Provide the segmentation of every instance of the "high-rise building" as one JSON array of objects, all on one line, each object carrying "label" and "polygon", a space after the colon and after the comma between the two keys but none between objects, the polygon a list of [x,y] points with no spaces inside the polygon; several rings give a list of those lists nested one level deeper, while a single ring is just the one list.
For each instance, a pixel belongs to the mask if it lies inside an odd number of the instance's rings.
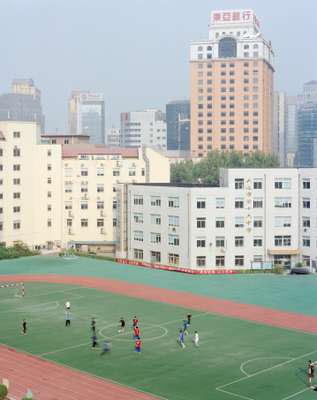
[{"label": "high-rise building", "polygon": [[41,100],[41,94],[40,90],[36,88],[33,79],[13,79],[11,93],[0,95],[0,121],[13,121],[36,122],[42,132],[44,132],[45,126],[45,118],[42,111]]},{"label": "high-rise building", "polygon": [[106,140],[107,145],[111,147],[120,147],[121,143],[121,134],[120,129],[113,127],[107,131]]},{"label": "high-rise building", "polygon": [[286,135],[287,111],[287,97],[285,92],[274,92],[274,113],[273,136],[273,152],[278,158],[280,166],[285,166],[286,162],[286,158],[285,149],[286,145],[285,141]]},{"label": "high-rise building", "polygon": [[124,147],[140,147],[144,145],[162,150],[166,150],[166,124],[165,115],[161,110],[155,109],[146,109],[146,110],[127,112],[121,113],[121,145]]},{"label": "high-rise building", "polygon": [[316,150],[317,132],[317,102],[307,102],[300,106],[297,112],[298,136],[298,143],[297,164],[302,167],[312,167],[314,164],[314,151]]},{"label": "high-rise building", "polygon": [[90,143],[95,144],[105,144],[105,106],[103,94],[86,91],[73,91],[70,98],[68,106],[69,130],[69,134],[84,134],[90,136]]},{"label": "high-rise building", "polygon": [[188,151],[190,148],[190,100],[177,100],[168,102],[166,106],[166,114],[167,136],[167,150],[171,150]]},{"label": "high-rise building", "polygon": [[202,157],[212,150],[228,151],[233,150],[247,152],[259,150],[268,153],[272,153],[273,109],[273,60],[274,56],[271,43],[263,38],[260,28],[259,21],[254,12],[250,10],[227,10],[225,11],[214,11],[211,15],[211,20],[208,40],[198,42],[191,44],[190,67],[190,76],[191,88],[190,92],[191,112],[191,149],[192,157]]}]

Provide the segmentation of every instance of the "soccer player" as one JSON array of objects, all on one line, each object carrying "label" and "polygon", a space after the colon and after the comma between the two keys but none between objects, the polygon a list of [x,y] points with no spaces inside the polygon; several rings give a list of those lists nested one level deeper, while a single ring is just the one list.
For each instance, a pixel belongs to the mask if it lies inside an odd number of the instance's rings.
[{"label": "soccer player", "polygon": [[187,314],[187,322],[189,326],[191,323],[192,315],[191,314]]},{"label": "soccer player", "polygon": [[193,343],[195,347],[199,347],[199,335],[197,330],[195,330],[192,341],[193,341]]},{"label": "soccer player", "polygon": [[141,352],[142,342],[140,338],[141,337],[137,337],[135,343],[135,350],[138,354],[139,353]]},{"label": "soccer player", "polygon": [[23,319],[22,324],[22,334],[25,335],[27,334],[27,323],[26,319]]},{"label": "soccer player", "polygon": [[307,374],[308,376],[308,383],[310,388],[314,388],[314,386],[312,384],[312,380],[314,377],[314,373],[316,362],[312,362],[310,359],[308,362]]},{"label": "soccer player", "polygon": [[119,328],[118,333],[123,333],[125,328],[125,321],[123,317],[121,317],[119,321]]},{"label": "soccer player", "polygon": [[140,330],[138,326],[136,326],[133,328],[134,334],[133,338],[136,339],[139,337],[140,337]]},{"label": "soccer player", "polygon": [[188,320],[183,320],[183,330],[184,334],[188,335]]},{"label": "soccer player", "polygon": [[65,313],[65,327],[67,327],[71,325],[71,315],[69,310],[66,310]]},{"label": "soccer player", "polygon": [[95,333],[94,332],[91,338],[92,340],[92,349],[94,349],[98,346],[98,342],[97,337]]},{"label": "soccer player", "polygon": [[92,316],[91,323],[91,330],[94,335],[96,332],[96,319],[93,317]]},{"label": "soccer player", "polygon": [[111,344],[109,340],[107,339],[106,338],[103,345],[102,352],[101,351],[100,355],[103,355],[111,350]]},{"label": "soccer player", "polygon": [[133,328],[138,325],[139,320],[138,320],[136,316],[135,315],[132,321],[133,323]]},{"label": "soccer player", "polygon": [[181,329],[179,332],[178,340],[177,340],[180,346],[184,349],[186,347],[184,343],[184,331]]}]

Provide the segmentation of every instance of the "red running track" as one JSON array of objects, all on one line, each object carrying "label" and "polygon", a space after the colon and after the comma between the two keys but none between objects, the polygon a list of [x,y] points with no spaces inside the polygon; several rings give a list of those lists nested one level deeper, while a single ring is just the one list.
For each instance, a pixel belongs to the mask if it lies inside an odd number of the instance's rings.
[{"label": "red running track", "polygon": [[[317,334],[317,317],[271,309],[260,306],[236,303],[236,302],[159,288],[116,280],[90,277],[57,275],[1,275],[0,281],[12,281],[56,283],[82,286],[131,297],[171,304],[189,309],[203,311],[287,329],[292,329]],[[26,388],[31,384],[36,400],[59,400],[62,392],[64,400],[77,400],[81,398],[97,400],[153,400],[158,398],[153,395],[139,392],[130,388],[77,371],[27,354],[21,353],[9,348],[0,346],[0,376],[9,378],[12,383],[12,394],[19,396],[25,393]]]},{"label": "red running track", "polygon": [[0,376],[9,379],[10,385],[10,390],[9,394],[14,398],[21,399],[26,393],[27,388],[32,387],[33,399],[40,400],[77,400],[81,399],[94,400],[156,400],[159,398],[122,385],[86,374],[81,372],[28,354],[22,353],[5,346],[0,346]]}]

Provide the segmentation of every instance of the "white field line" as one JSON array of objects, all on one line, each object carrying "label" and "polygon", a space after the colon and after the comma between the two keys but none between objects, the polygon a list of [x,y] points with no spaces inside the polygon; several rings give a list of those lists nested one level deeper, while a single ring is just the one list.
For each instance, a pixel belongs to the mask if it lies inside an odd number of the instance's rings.
[{"label": "white field line", "polygon": [[[302,358],[307,357],[317,352],[317,350],[314,350],[314,351],[307,353],[304,354],[294,358],[291,358],[286,361],[264,369],[244,377],[235,380],[228,383],[224,385],[222,385],[216,388],[217,391],[223,392],[231,395],[235,397],[239,397],[246,400],[256,400],[251,398],[241,395],[223,389],[234,384],[251,378],[255,376],[257,376],[269,371],[273,370],[277,368],[291,363]],[[299,392],[298,392],[291,395],[281,400],[287,400],[293,398],[302,392],[303,392],[309,389],[307,388],[306,388]]]},{"label": "white field line", "polygon": [[310,388],[306,388],[302,390],[292,394],[286,397],[285,397],[282,399],[280,400],[288,400],[293,398],[309,390],[311,390]]},{"label": "white field line", "polygon": [[281,359],[289,360],[292,358],[290,357],[280,357],[275,356],[271,357],[261,357],[248,360],[243,362],[240,366],[240,371],[245,375],[248,377],[251,375],[244,370],[245,366],[254,361],[263,360],[278,359],[282,360]]}]

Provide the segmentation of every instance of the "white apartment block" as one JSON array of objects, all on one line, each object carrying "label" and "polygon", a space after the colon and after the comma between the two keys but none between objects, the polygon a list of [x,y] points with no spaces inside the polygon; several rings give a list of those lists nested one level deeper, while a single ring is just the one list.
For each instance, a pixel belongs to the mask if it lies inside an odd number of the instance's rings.
[{"label": "white apartment block", "polygon": [[308,266],[315,267],[317,256],[317,169],[279,169],[235,169],[221,170],[220,187],[212,187],[197,185],[146,184],[126,185],[125,201],[121,200],[118,204],[123,208],[126,203],[126,226],[121,228],[122,237],[119,243],[117,257],[123,262],[144,265],[179,269],[183,268],[198,272],[224,272],[255,268],[270,268],[274,265],[279,264],[289,267],[301,261]]},{"label": "white apartment block", "polygon": [[50,249],[61,243],[61,198],[62,194],[61,181],[61,146],[40,144],[40,131],[38,125],[32,122],[0,122],[0,242],[8,246],[20,241],[35,249],[43,248]]},{"label": "white apartment block", "polygon": [[144,145],[163,150],[167,150],[167,143],[166,124],[165,115],[162,111],[155,109],[146,109],[146,110],[121,113],[121,145],[124,147],[139,147]]}]

